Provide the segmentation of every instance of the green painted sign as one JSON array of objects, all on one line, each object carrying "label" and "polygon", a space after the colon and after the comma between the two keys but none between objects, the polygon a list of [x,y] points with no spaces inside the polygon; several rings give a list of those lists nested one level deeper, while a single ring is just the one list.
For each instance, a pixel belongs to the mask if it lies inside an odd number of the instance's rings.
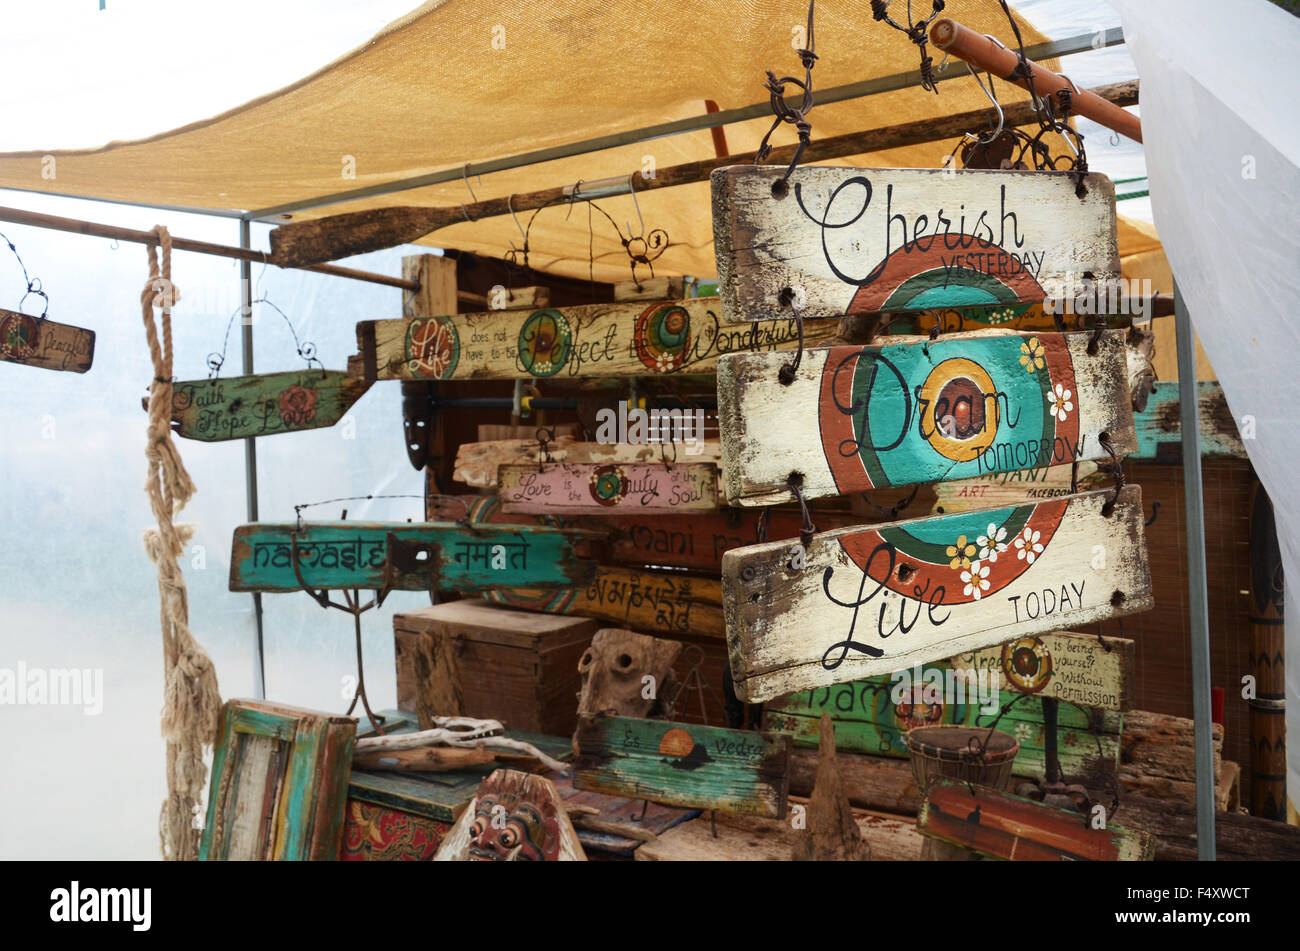
[{"label": "green painted sign", "polygon": [[350,377],[346,372],[308,368],[303,370],[228,378],[175,382],[172,386],[172,420],[175,431],[181,436],[202,441],[222,441],[329,427],[337,424],[369,387],[369,383]]},{"label": "green painted sign", "polygon": [[784,736],[673,722],[619,717],[581,718],[573,740],[576,753],[574,783],[575,788],[674,805],[783,818],[787,804],[790,739]]},{"label": "green painted sign", "polygon": [[461,525],[457,523],[398,523],[322,522],[298,525],[257,523],[237,527],[232,544],[230,591],[295,592],[304,588],[478,591],[499,586],[562,587],[588,584],[595,564],[580,555],[579,546],[585,547],[590,533],[535,526]]}]

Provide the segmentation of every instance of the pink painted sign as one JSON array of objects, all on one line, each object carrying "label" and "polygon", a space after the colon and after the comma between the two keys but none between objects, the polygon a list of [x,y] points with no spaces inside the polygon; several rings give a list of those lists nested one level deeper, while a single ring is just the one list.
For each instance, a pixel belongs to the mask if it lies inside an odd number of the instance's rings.
[{"label": "pink painted sign", "polygon": [[714,511],[718,508],[717,470],[714,465],[700,463],[662,464],[551,463],[543,465],[502,465],[498,467],[499,495],[505,512],[544,514],[585,514],[589,515],[676,510]]}]

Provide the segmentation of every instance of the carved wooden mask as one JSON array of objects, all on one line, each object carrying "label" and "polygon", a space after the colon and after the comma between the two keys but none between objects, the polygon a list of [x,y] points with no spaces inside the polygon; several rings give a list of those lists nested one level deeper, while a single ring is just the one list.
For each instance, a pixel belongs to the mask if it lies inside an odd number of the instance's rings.
[{"label": "carved wooden mask", "polygon": [[[600,629],[594,636],[591,645],[578,663],[583,684],[578,705],[579,717],[605,714],[632,717],[646,717],[654,707],[657,699],[672,697],[666,689],[672,675],[671,668],[683,648],[680,643],[644,635],[621,629]],[[647,690],[646,676],[653,677],[654,690]]]}]

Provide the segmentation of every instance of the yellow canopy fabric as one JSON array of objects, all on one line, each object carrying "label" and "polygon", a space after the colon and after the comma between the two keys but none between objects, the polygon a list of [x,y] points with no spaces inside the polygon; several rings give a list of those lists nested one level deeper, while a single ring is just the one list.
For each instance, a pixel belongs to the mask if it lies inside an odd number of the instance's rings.
[{"label": "yellow canopy fabric", "polygon": [[[803,77],[797,55],[808,10],[803,0],[663,0],[655,4],[616,0],[522,0],[510,6],[486,0],[435,0],[391,24],[370,41],[308,77],[224,114],[155,136],[86,151],[0,153],[0,187],[189,207],[254,210],[701,114],[708,99],[724,110],[766,100],[765,70]],[[485,176],[297,213],[297,219],[388,205],[451,206],[487,198],[634,173],[716,155],[712,135],[703,130]],[[816,8],[814,86],[819,89],[917,69],[920,56],[904,35],[874,20],[864,0],[822,0]],[[642,193],[638,210],[626,195],[599,201],[625,232],[664,228],[672,244],[656,263],[657,274],[715,274],[707,182]],[[628,279],[627,255],[608,220],[579,205],[544,209],[531,229],[531,264],[538,269],[604,280]],[[813,108],[813,139],[988,106],[972,78],[939,83],[939,95],[917,87]],[[524,238],[508,216],[448,227],[426,238],[425,243],[501,256]],[[955,144],[951,140],[847,158],[840,165],[938,167]],[[996,0],[951,0],[943,14],[1011,42],[1007,21]],[[763,118],[724,127],[728,154],[755,149],[771,121]],[[1004,82],[996,86],[1004,104],[1027,96]],[[1026,46],[1047,38],[1020,19]],[[47,153],[56,156],[57,179],[42,178]],[[773,136],[777,146],[796,141],[787,124]],[[898,2],[889,9],[896,19],[907,12]],[[917,0],[913,11],[928,14],[930,5]],[[518,215],[525,228],[533,212]]]}]

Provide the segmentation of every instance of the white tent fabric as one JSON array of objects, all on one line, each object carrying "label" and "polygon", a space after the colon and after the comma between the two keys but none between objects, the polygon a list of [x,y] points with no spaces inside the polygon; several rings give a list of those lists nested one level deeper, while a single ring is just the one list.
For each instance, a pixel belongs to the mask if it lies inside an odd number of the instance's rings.
[{"label": "white tent fabric", "polygon": [[1300,397],[1300,325],[1293,309],[1300,296],[1300,238],[1286,223],[1300,219],[1300,127],[1296,126],[1293,96],[1300,76],[1300,20],[1265,0],[1238,0],[1228,8],[1214,0],[1109,0],[1122,16],[1124,32],[1141,80],[1143,132],[1155,224],[1200,340],[1214,365],[1254,467],[1274,503],[1287,584],[1287,678],[1288,794],[1292,812],[1300,800],[1300,696],[1300,596],[1300,496],[1293,489],[1295,446],[1290,440],[1291,413]]}]

